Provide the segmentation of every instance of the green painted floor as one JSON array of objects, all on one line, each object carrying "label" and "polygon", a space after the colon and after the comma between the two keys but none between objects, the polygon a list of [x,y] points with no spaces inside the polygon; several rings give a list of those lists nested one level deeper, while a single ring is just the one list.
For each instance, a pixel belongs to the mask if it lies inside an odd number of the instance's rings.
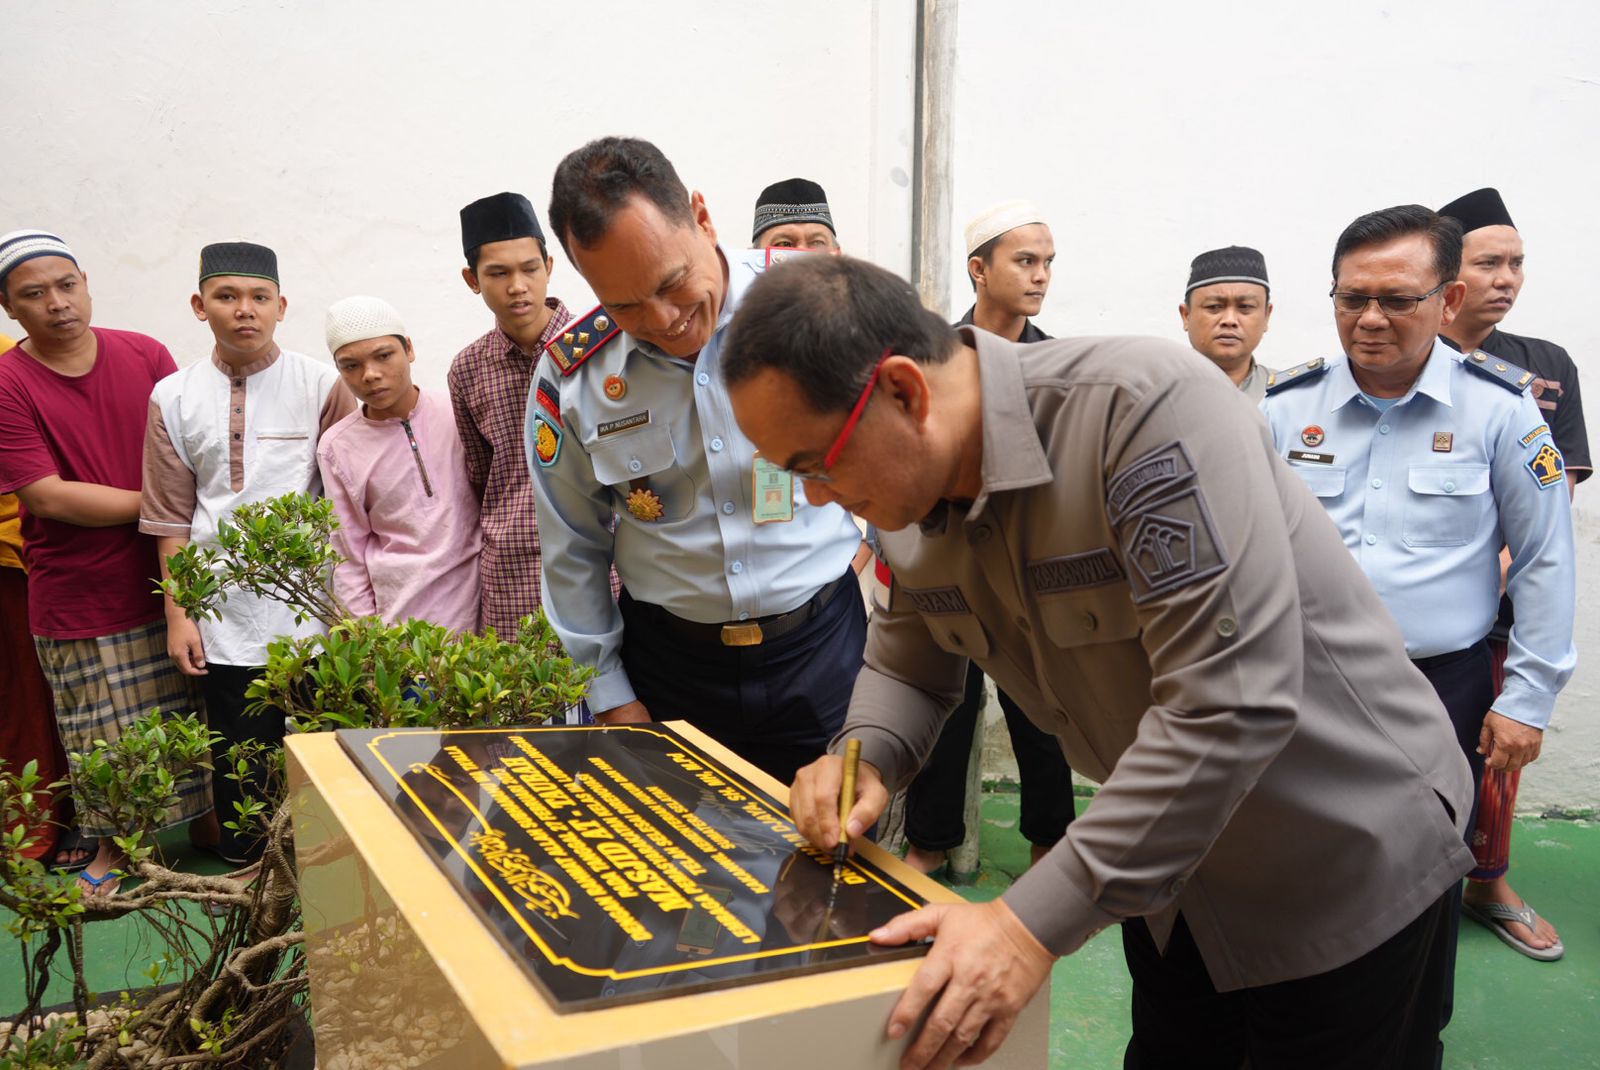
[{"label": "green painted floor", "polygon": [[[1513,951],[1476,923],[1463,921],[1458,954],[1455,1014],[1445,1037],[1445,1070],[1595,1070],[1600,1067],[1600,823],[1528,819],[1519,821],[1514,832],[1511,879],[1520,894],[1559,928],[1567,952],[1557,963],[1537,963]],[[1130,1032],[1128,1018],[1129,984],[1117,929],[1106,930],[1054,968],[1052,980],[1051,1067],[1111,1070],[1122,1066],[1122,1052]],[[990,793],[983,802],[983,866],[975,885],[953,887],[971,901],[996,898],[1028,864],[1027,844],[1016,831],[1019,806],[1016,794]]]},{"label": "green painted floor", "polygon": [[[1558,964],[1535,963],[1511,951],[1475,923],[1464,923],[1459,954],[1455,1018],[1446,1036],[1446,1067],[1451,1070],[1600,1070],[1600,918],[1588,911],[1600,911],[1600,824],[1589,822],[1520,820],[1514,836],[1512,879],[1519,891],[1560,928],[1568,953]],[[1128,982],[1116,930],[1109,930],[1057,965],[1053,974],[1051,1067],[1118,1068],[1128,1033]],[[1018,804],[1015,794],[992,793],[984,801],[983,867],[976,883],[956,890],[978,902],[998,896],[1027,864],[1027,846],[1016,831]],[[89,929],[86,962],[91,987],[105,995],[138,983],[154,949],[148,934],[132,921],[98,924]],[[0,954],[0,1016],[16,1010],[22,1003],[20,961],[14,948]],[[177,862],[198,872],[221,872],[217,860],[188,851],[181,829],[162,837]],[[47,1002],[66,1002],[71,994],[64,978],[56,979]]]}]

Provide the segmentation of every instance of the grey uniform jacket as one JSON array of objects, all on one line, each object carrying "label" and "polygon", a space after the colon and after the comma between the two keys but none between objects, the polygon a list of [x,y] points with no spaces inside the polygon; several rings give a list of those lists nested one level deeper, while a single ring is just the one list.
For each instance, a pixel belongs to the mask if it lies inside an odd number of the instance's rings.
[{"label": "grey uniform jacket", "polygon": [[1259,414],[1231,383],[1178,345],[1146,338],[1063,339],[1021,347],[968,327],[961,333],[980,353],[983,428],[982,491],[967,509],[947,502],[917,526],[880,536],[895,582],[872,618],[864,668],[836,749],[853,734],[893,789],[915,773],[959,697],[969,657],[1064,747],[1072,766],[1104,785],[1058,846],[1006,893],[1005,900],[1046,948],[1065,955],[1110,923],[1143,915],[1162,948],[1181,910],[1219,991],[1309,976],[1350,962],[1398,932],[1472,867],[1462,836],[1473,787],[1446,715],[1427,680],[1407,661],[1402,635],[1314,496],[1277,455]]}]

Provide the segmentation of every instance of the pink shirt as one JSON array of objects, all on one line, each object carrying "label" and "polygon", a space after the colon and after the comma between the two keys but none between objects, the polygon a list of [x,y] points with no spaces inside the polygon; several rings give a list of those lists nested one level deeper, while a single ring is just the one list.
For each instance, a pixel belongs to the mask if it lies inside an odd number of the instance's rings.
[{"label": "pink shirt", "polygon": [[324,433],[316,451],[326,494],[333,502],[341,525],[334,542],[346,560],[334,570],[334,591],[354,614],[379,616],[389,624],[418,618],[459,631],[477,631],[480,618],[480,587],[478,562],[482,541],[478,501],[468,477],[465,455],[448,396],[422,392],[408,419],[371,420],[362,406]]},{"label": "pink shirt", "polygon": [[[139,491],[144,430],[152,388],[177,367],[166,347],[150,337],[130,332],[92,328],[99,344],[94,366],[81,377],[64,376],[24,353],[20,346],[0,355],[0,493],[11,492],[48,477]],[[140,533],[136,522],[106,527],[85,527],[35,516],[24,510],[22,532],[31,571],[29,585],[30,629],[34,635],[59,640],[109,636],[147,624],[163,616],[161,596],[155,591],[160,572],[154,538]]]}]

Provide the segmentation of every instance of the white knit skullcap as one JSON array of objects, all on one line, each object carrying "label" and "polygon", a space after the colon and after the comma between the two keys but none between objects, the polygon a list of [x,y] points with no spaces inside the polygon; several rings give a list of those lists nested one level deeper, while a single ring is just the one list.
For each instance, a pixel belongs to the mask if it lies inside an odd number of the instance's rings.
[{"label": "white knit skullcap", "polygon": [[374,338],[392,335],[407,337],[407,332],[396,310],[386,301],[372,296],[353,296],[338,301],[328,309],[325,328],[327,347],[334,356],[345,345]]},{"label": "white knit skullcap", "polygon": [[1045,222],[1039,210],[1030,200],[1008,200],[992,206],[980,213],[969,222],[965,229],[965,240],[967,256],[972,256],[977,249],[989,241],[1013,229],[1026,225]]},{"label": "white knit skullcap", "polygon": [[75,256],[61,238],[55,234],[35,229],[22,229],[0,236],[0,284],[15,267],[27,260],[44,256],[60,256],[77,263]]}]

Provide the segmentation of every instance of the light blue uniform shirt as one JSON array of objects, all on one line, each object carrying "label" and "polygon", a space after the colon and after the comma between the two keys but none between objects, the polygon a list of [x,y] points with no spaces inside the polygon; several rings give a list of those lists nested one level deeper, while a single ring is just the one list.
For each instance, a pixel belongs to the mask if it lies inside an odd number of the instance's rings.
[{"label": "light blue uniform shirt", "polygon": [[[771,260],[763,249],[728,254],[719,250],[728,268],[728,287],[715,332],[694,361],[671,357],[624,334],[613,338],[564,378],[549,352],[540,357],[528,406],[525,439],[537,507],[545,611],[571,657],[598,670],[589,692],[589,705],[598,713],[636,699],[621,661],[622,617],[610,594],[609,571],[613,564],[632,598],[664,607],[678,617],[702,623],[733,622],[792,611],[848,570],[862,536],[847,512],[836,505],[810,506],[797,479],[792,484],[793,520],[756,524],[753,512],[754,445],[739,430],[720,373],[720,348],[740,297]],[[541,461],[536,448],[542,383],[559,391],[559,452],[550,462]],[[626,507],[636,480],[660,499],[665,515],[654,521],[639,520]],[[608,379],[619,376],[626,392],[616,400],[604,391]]]},{"label": "light blue uniform shirt", "polygon": [[1417,381],[1404,397],[1382,414],[1363,396],[1344,357],[1334,359],[1314,380],[1270,393],[1261,405],[1278,449],[1317,495],[1400,627],[1412,659],[1462,650],[1485,638],[1495,621],[1500,589],[1499,552],[1503,544],[1513,555],[1506,585],[1516,611],[1505,668],[1505,684],[1493,707],[1497,713],[1539,729],[1548,726],[1557,695],[1574,670],[1574,544],[1568,493],[1561,460],[1534,400],[1463,366],[1465,357],[1437,341]]}]

